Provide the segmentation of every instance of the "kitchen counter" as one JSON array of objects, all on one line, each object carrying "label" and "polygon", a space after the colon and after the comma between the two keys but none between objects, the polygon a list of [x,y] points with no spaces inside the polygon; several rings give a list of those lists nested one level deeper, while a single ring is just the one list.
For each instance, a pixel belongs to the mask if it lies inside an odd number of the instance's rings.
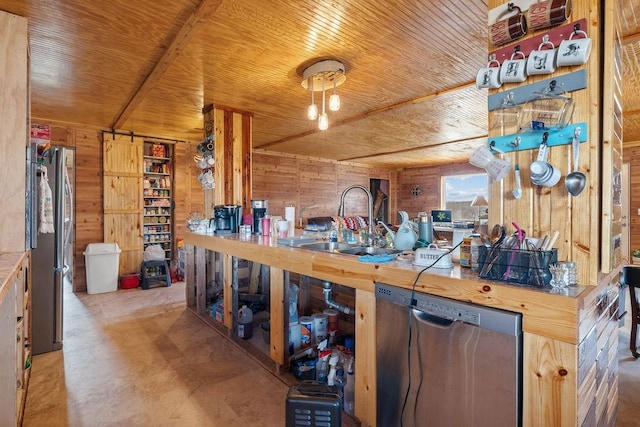
[{"label": "kitchen counter", "polygon": [[[472,270],[455,265],[450,269],[431,269],[420,274],[422,267],[400,260],[377,264],[362,262],[355,256],[278,245],[275,238],[252,235],[210,235],[187,232],[184,239],[187,246],[187,304],[203,317],[207,316],[205,305],[206,298],[207,250],[222,254],[217,265],[223,272],[223,291],[227,296],[233,293],[231,278],[235,259],[244,259],[270,266],[271,341],[270,356],[278,365],[284,365],[288,354],[285,344],[286,305],[285,278],[287,271],[355,288],[355,350],[356,358],[356,391],[355,400],[356,416],[367,426],[376,426],[376,300],[374,292],[375,281],[410,289],[415,285],[416,291],[522,313],[524,358],[523,363],[523,426],[552,425],[579,425],[592,414],[596,383],[596,348],[614,348],[616,322],[612,313],[617,310],[617,286],[570,286],[566,295],[552,293],[550,289],[541,289],[479,279]],[[229,298],[224,298],[225,326],[231,330],[234,315]]]},{"label": "kitchen counter", "polygon": [[[584,286],[568,287],[566,295],[554,294],[550,288],[541,289],[480,279],[472,270],[455,265],[450,269],[440,269],[432,268],[422,273],[415,287],[416,291],[523,313],[523,331],[575,344],[582,340],[577,326],[578,314],[590,287]],[[376,281],[410,289],[423,267],[414,265],[409,261],[398,260],[379,264],[360,262],[356,256],[278,245],[274,236],[264,238],[258,235],[242,235],[238,234],[216,235],[193,233],[186,233],[184,243],[309,276],[373,293]]]}]

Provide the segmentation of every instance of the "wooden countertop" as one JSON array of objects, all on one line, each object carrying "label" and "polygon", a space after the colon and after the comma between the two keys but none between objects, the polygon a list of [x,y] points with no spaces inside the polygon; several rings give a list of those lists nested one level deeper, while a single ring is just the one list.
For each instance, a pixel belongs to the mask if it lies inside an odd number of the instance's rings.
[{"label": "wooden countertop", "polygon": [[25,256],[26,252],[4,252],[0,254],[0,305],[4,299],[13,278],[13,275]]},{"label": "wooden countertop", "polygon": [[[537,335],[547,337],[573,344],[579,343],[583,337],[578,327],[580,312],[595,287],[585,286],[569,287],[566,295],[553,294],[550,290],[514,285],[481,279],[472,270],[455,265],[450,269],[430,269],[422,273],[416,283],[416,291],[522,313],[523,317],[523,331]],[[210,235],[186,232],[184,240],[186,244],[223,253],[305,275],[374,293],[375,282],[382,282],[405,288],[411,289],[419,273],[425,267],[415,266],[411,262],[398,260],[377,264],[360,262],[356,256],[278,245],[274,236],[245,235],[235,234]]]}]

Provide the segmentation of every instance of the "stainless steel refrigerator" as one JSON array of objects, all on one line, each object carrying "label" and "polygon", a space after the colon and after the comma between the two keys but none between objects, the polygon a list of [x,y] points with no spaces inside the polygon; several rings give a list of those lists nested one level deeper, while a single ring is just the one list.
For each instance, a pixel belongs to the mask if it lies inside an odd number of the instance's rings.
[{"label": "stainless steel refrigerator", "polygon": [[[63,336],[63,297],[65,281],[72,281],[73,239],[73,215],[74,209],[72,184],[69,176],[73,166],[73,151],[62,147],[50,147],[46,156],[38,156],[33,149],[31,155],[29,202],[27,212],[28,230],[27,239],[32,251],[32,350],[34,355],[61,349]],[[51,189],[54,231],[50,233],[40,232],[39,225],[42,221],[41,202],[42,192],[40,183],[44,169]]]}]

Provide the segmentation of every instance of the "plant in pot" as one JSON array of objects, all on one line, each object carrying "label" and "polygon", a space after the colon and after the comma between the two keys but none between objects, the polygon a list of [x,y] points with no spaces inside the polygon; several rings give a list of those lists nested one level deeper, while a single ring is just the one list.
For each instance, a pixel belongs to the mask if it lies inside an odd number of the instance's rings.
[{"label": "plant in pot", "polygon": [[635,265],[640,265],[640,250],[636,250],[638,249],[632,251],[632,263]]}]

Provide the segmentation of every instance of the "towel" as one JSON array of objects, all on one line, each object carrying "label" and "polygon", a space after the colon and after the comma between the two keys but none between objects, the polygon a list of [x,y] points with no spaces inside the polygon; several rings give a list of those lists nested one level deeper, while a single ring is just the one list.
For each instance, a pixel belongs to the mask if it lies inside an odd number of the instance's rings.
[{"label": "towel", "polygon": [[38,231],[43,234],[48,233],[54,233],[54,217],[53,208],[52,191],[48,181],[47,171],[46,167],[41,167],[40,189],[39,212],[40,210],[39,221],[39,227]]},{"label": "towel", "polygon": [[394,260],[396,259],[396,255],[392,254],[383,254],[381,255],[364,255],[359,257],[358,260],[362,262],[377,263],[389,262]]}]

